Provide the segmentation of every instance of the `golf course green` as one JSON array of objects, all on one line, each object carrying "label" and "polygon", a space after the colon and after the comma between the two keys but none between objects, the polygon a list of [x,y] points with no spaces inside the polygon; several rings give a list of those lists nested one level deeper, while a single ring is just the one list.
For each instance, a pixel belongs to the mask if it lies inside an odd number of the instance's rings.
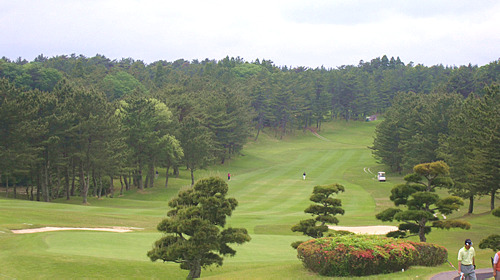
[{"label": "golf course green", "polygon": [[[300,130],[282,140],[275,139],[270,131],[262,132],[257,141],[249,141],[239,156],[207,170],[195,171],[195,177],[219,176],[225,179],[230,172],[229,197],[235,197],[239,204],[227,222],[227,226],[246,228],[253,240],[233,248],[238,252],[231,258],[225,258],[223,266],[202,270],[202,279],[308,279],[323,278],[306,270],[296,256],[296,252],[290,245],[293,241],[309,239],[290,230],[293,225],[309,217],[303,210],[310,204],[309,197],[315,185],[339,183],[345,186],[346,191],[339,195],[346,215],[338,216],[340,226],[398,225],[375,220],[375,214],[393,205],[389,198],[391,188],[396,184],[403,182],[402,175],[390,173],[385,167],[376,163],[368,146],[372,145],[374,129],[378,122],[333,121],[323,125],[318,134]],[[164,187],[164,170],[159,170],[160,176],[153,187],[140,191],[133,189],[118,197],[119,181],[115,180],[115,198],[89,198],[89,205],[82,205],[80,196],[67,201],[63,198],[50,203],[36,202],[20,199],[5,198],[5,192],[0,193],[0,280],[7,279],[185,279],[189,271],[179,269],[179,264],[151,262],[146,254],[161,235],[155,228],[169,210],[167,203],[181,189],[190,187],[190,173],[182,168],[179,178],[170,177],[168,188]],[[480,269],[490,267],[491,250],[483,250],[478,247],[480,240],[500,230],[500,223],[490,214],[488,197],[475,201],[474,214],[467,215],[467,201],[460,211],[447,218],[461,218],[473,224],[471,230],[433,230],[428,236],[428,241],[446,247],[449,251],[449,260],[457,266],[456,255],[466,238],[472,239],[477,252],[476,263]],[[362,279],[427,279],[439,272],[453,270],[447,263],[437,267],[412,267],[404,272],[366,277]],[[126,233],[83,230],[54,231],[16,234],[10,230],[45,227],[99,227],[133,227],[132,231]],[[378,171],[387,171],[387,182],[378,182],[375,176]],[[304,171],[307,179],[301,178]],[[410,239],[418,242],[417,236]]]}]

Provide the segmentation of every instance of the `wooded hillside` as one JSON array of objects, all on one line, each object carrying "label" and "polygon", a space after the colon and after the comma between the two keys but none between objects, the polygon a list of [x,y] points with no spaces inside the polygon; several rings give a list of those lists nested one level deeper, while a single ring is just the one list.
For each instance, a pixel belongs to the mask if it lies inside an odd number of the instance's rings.
[{"label": "wooded hillside", "polygon": [[269,60],[247,62],[238,57],[219,60],[188,61],[180,59],[173,62],[157,61],[149,64],[130,58],[111,60],[102,55],[92,57],[65,55],[50,58],[40,55],[33,61],[0,59],[0,179],[6,186],[19,184],[28,187],[31,199],[47,201],[60,196],[81,195],[85,203],[89,191],[95,195],[112,194],[109,185],[118,177],[126,189],[134,185],[141,189],[153,185],[156,170],[159,166],[167,170],[167,186],[169,170],[176,170],[182,165],[190,169],[193,183],[195,170],[216,162],[222,162],[239,152],[250,136],[257,138],[263,127],[269,127],[278,138],[311,126],[320,129],[322,122],[332,118],[363,120],[368,116],[384,113],[390,108],[396,95],[438,96],[440,100],[452,92],[461,100],[472,95],[482,97],[488,94],[484,87],[500,82],[500,68],[498,60],[481,67],[471,65],[447,67],[439,65],[429,67],[384,56],[354,65],[344,65],[335,69],[276,66]]}]

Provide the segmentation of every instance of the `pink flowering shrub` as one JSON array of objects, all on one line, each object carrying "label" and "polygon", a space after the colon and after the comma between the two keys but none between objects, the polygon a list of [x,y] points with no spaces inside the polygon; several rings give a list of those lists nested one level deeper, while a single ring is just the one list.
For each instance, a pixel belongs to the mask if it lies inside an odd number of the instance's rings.
[{"label": "pink flowering shrub", "polygon": [[308,269],[321,275],[330,276],[360,276],[394,272],[403,269],[407,269],[410,265],[414,264],[418,256],[417,248],[409,242],[391,238],[363,235],[342,235],[344,236],[327,237],[311,240],[303,243],[297,248],[298,252],[298,257]]},{"label": "pink flowering shrub", "polygon": [[446,262],[448,258],[448,253],[446,248],[438,245],[424,242],[415,242],[409,241],[410,245],[411,244],[417,249],[418,255],[413,265],[426,266],[435,266],[440,265]]}]

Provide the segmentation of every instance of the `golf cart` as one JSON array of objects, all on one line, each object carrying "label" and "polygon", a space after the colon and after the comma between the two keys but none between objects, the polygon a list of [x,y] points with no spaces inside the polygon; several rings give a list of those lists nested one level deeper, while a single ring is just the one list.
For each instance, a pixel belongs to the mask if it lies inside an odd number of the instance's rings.
[{"label": "golf cart", "polygon": [[385,182],[386,180],[385,172],[378,172],[378,173],[377,177],[379,182]]}]

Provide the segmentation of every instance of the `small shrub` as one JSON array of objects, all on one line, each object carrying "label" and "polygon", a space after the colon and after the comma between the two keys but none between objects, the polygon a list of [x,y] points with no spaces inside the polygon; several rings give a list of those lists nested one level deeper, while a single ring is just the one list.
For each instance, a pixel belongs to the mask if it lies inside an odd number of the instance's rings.
[{"label": "small shrub", "polygon": [[500,207],[495,208],[492,212],[492,215],[497,216],[495,217],[500,217]]},{"label": "small shrub", "polygon": [[413,265],[426,266],[436,266],[442,264],[446,262],[448,258],[448,252],[446,248],[438,245],[429,243],[421,242],[415,242],[409,241],[409,243],[413,245],[417,250],[417,256]]},{"label": "small shrub", "polygon": [[292,248],[297,249],[299,245],[303,243],[304,242],[306,241],[294,241],[296,242],[291,243],[291,247],[294,247]]},{"label": "small shrub", "polygon": [[494,235],[490,235],[484,239],[480,241],[479,248],[484,249],[491,249],[495,252],[499,251],[500,249],[500,235],[496,234],[492,234]]},{"label": "small shrub", "polygon": [[298,252],[298,257],[303,263],[306,268],[321,275],[330,276],[360,276],[393,272],[408,268],[412,264],[414,263],[418,253],[415,247],[410,243],[405,241],[382,237],[363,235],[340,235],[342,236],[328,237],[311,240],[303,243],[297,248]]},{"label": "small shrub", "polygon": [[328,233],[328,236],[331,237],[345,235],[353,235],[355,234],[349,231],[341,230],[334,230],[330,233]]}]

